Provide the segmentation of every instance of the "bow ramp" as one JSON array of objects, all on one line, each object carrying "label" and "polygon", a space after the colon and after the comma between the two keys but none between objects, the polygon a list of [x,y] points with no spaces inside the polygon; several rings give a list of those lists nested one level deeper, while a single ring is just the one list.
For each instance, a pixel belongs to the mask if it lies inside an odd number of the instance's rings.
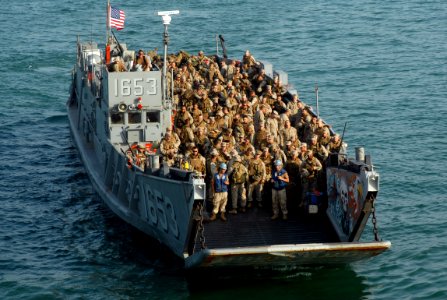
[{"label": "bow ramp", "polygon": [[328,219],[322,216],[294,215],[286,221],[271,221],[270,216],[265,209],[254,208],[246,213],[230,216],[227,222],[218,221],[204,224],[204,235],[206,248],[186,258],[186,268],[247,267],[263,267],[267,268],[289,266],[340,264],[348,263],[374,256],[390,248],[391,242],[340,242]]}]

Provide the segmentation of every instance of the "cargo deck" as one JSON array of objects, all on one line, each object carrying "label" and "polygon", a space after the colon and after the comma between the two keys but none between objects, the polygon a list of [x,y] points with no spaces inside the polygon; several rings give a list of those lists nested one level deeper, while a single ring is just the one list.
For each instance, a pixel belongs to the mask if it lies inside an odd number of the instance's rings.
[{"label": "cargo deck", "polygon": [[325,215],[309,215],[293,213],[289,215],[289,220],[270,220],[271,213],[269,208],[264,207],[262,208],[251,208],[245,213],[239,213],[236,215],[227,214],[228,221],[224,222],[219,219],[213,222],[204,223],[204,234],[206,247],[211,249],[241,247],[263,246],[268,245],[320,243],[325,243],[340,242],[328,219]]}]

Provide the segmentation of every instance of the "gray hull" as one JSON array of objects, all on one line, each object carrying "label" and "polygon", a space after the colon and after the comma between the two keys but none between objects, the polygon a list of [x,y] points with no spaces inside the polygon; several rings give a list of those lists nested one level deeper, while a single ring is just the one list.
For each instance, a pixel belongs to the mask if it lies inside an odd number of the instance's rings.
[{"label": "gray hull", "polygon": [[195,186],[190,182],[174,180],[146,174],[127,168],[124,156],[111,147],[106,166],[102,165],[95,152],[94,147],[78,132],[75,120],[78,113],[75,109],[69,109],[69,117],[72,136],[88,175],[95,190],[113,212],[125,221],[159,241],[170,249],[177,255],[182,257],[189,237],[188,232],[194,200],[194,196],[204,199],[204,183]]}]

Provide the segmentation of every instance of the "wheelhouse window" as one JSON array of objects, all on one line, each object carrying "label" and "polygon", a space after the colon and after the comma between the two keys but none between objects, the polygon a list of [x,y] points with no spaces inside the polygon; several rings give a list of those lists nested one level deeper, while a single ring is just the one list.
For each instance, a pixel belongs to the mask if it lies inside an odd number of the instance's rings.
[{"label": "wheelhouse window", "polygon": [[131,124],[137,124],[141,123],[142,118],[141,117],[141,113],[139,112],[129,112],[128,115],[128,123]]},{"label": "wheelhouse window", "polygon": [[160,112],[158,111],[150,111],[146,112],[146,122],[149,123],[159,123],[160,121]]},{"label": "wheelhouse window", "polygon": [[111,116],[111,123],[114,124],[124,124],[124,113],[118,112],[114,113],[112,113]]}]

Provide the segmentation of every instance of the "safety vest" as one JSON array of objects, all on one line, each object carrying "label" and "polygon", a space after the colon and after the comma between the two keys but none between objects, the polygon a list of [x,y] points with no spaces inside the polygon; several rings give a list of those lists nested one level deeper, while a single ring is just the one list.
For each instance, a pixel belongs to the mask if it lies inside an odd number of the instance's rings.
[{"label": "safety vest", "polygon": [[228,180],[227,175],[228,174],[224,173],[221,178],[219,173],[216,173],[214,176],[214,191],[217,193],[224,192],[228,192],[228,186],[224,183]]},{"label": "safety vest", "polygon": [[277,190],[281,190],[285,188],[287,185],[287,183],[279,179],[278,176],[281,176],[287,173],[285,169],[281,169],[279,172],[275,170],[275,171],[272,172],[272,179],[274,180],[273,189]]}]

